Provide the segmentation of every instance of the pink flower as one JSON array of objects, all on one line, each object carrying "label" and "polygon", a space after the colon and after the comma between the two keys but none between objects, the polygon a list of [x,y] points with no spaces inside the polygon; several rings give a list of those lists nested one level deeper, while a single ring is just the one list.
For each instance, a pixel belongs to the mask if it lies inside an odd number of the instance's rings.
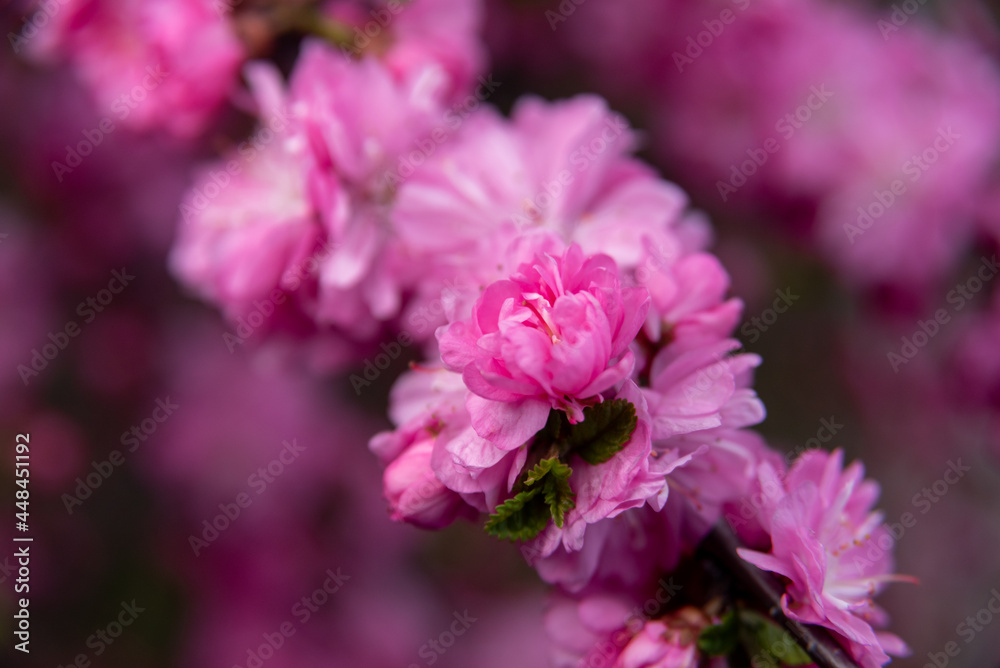
[{"label": "pink flower", "polygon": [[877,484],[863,478],[863,467],[857,461],[844,470],[842,451],[829,454],[822,451],[807,451],[795,462],[782,483],[768,464],[761,466],[761,487],[766,490],[784,490],[784,495],[773,493],[766,495],[762,522],[771,535],[772,547],[770,554],[739,548],[739,556],[764,570],[775,572],[788,580],[788,587],[782,599],[782,608],[789,617],[810,624],[817,624],[832,630],[862,668],[882,666],[890,660],[888,654],[905,655],[909,650],[897,636],[873,630],[873,626],[884,626],[888,621],[886,613],[874,604],[873,598],[889,581],[913,579],[892,574],[892,538],[882,524],[882,515],[871,511],[879,492]]},{"label": "pink flower", "polygon": [[675,352],[681,347],[688,349],[716,342],[729,336],[738,322],[743,306],[739,299],[725,299],[730,283],[728,274],[715,256],[701,251],[683,256],[672,263],[654,253],[650,253],[647,260],[636,271],[637,282],[649,290],[652,302],[645,330],[651,341],[660,341],[663,336]]},{"label": "pink flower", "polygon": [[[402,376],[393,389],[391,415],[399,427],[393,432],[385,432],[372,439],[371,448],[390,466],[385,477],[386,495],[393,504],[395,515],[414,521],[396,506],[409,500],[412,515],[423,512],[426,505],[431,519],[415,518],[427,525],[443,526],[459,515],[474,516],[470,509],[491,513],[511,495],[530,455],[539,454],[534,448],[550,446],[548,442],[536,442],[534,433],[526,437],[524,446],[507,450],[476,434],[468,408],[472,396],[458,373],[434,366],[421,366]],[[554,553],[569,555],[586,547],[589,527],[648,503],[656,511],[667,501],[667,477],[691,459],[666,449],[653,457],[650,440],[650,424],[642,394],[633,382],[627,381],[606,400],[626,400],[635,410],[636,424],[627,441],[606,461],[591,464],[572,450],[560,456],[571,469],[567,482],[573,493],[573,503],[558,526],[555,521],[548,522],[538,535],[523,546],[522,551],[531,563],[542,563]],[[604,544],[604,531],[598,530],[594,537],[597,545]],[[568,576],[586,580],[589,574]],[[570,566],[569,570],[577,574],[579,567]],[[437,479],[432,481],[428,467]]]},{"label": "pink flower", "polygon": [[[594,96],[582,96],[553,103],[529,97],[519,100],[508,121],[489,106],[471,115],[449,113],[445,141],[416,169],[411,168],[400,187],[392,214],[393,227],[407,249],[426,259],[429,270],[421,283],[427,294],[421,301],[433,300],[448,281],[471,286],[474,301],[481,288],[508,276],[514,268],[499,260],[497,251],[511,245],[516,238],[543,233],[556,237],[561,244],[578,243],[586,255],[606,254],[615,260],[626,284],[637,267],[659,268],[673,262],[707,241],[706,226],[685,217],[686,195],[630,155],[638,140],[622,116],[611,112],[604,101]],[[468,317],[469,311],[458,309],[457,317]]]},{"label": "pink flower", "polygon": [[[527,545],[522,551],[545,581],[575,592],[595,583],[612,581],[631,590],[650,584],[662,573],[673,571],[682,555],[693,551],[727,508],[726,518],[734,517],[731,505],[752,494],[761,462],[768,461],[780,466],[780,458],[768,448],[757,434],[748,430],[720,428],[690,433],[653,443],[650,469],[666,465],[671,467],[665,488],[660,492],[666,498],[651,497],[645,505],[588,526],[583,547],[574,552],[561,544],[549,554],[541,555],[536,544]],[[756,514],[742,513],[734,524],[747,534],[758,527],[750,521]]]},{"label": "pink flower", "polygon": [[[546,628],[554,644],[553,665],[568,668],[598,665],[614,668],[695,668],[701,665],[703,659],[695,643],[701,631],[713,623],[705,613],[691,606],[680,608],[655,620],[646,619],[641,605],[632,606],[633,600],[617,591],[611,593],[601,590],[593,590],[574,598],[557,592],[546,614]],[[725,666],[725,661],[708,665]]]},{"label": "pink flower", "polygon": [[765,415],[764,407],[750,387],[750,371],[760,363],[760,357],[752,354],[728,355],[741,344],[731,339],[725,339],[688,352],[670,345],[663,348],[653,360],[650,371],[650,388],[644,390],[654,425],[654,439],[664,439],[681,434],[721,427],[746,427],[761,422]]},{"label": "pink flower", "polygon": [[186,137],[198,135],[235,86],[238,67],[243,58],[242,49],[223,14],[218,11],[213,0],[66,0],[51,14],[52,20],[26,48],[40,58],[62,58],[68,60],[96,99],[100,108],[112,118],[138,130],[164,127],[177,136]]},{"label": "pink flower", "polygon": [[478,514],[475,509],[465,503],[459,495],[445,487],[436,476],[431,466],[431,458],[435,440],[433,432],[424,432],[422,439],[410,444],[400,455],[387,466],[384,477],[385,494],[390,504],[391,518],[396,521],[405,521],[424,528],[437,529],[452,523],[459,515],[474,519]]},{"label": "pink flower", "polygon": [[622,652],[617,665],[621,668],[697,668],[700,664],[700,656],[696,646],[697,634],[707,625],[708,619],[703,619],[698,625],[692,626],[687,623],[681,625],[678,619],[673,627],[662,621],[650,621],[646,623],[641,632],[632,639]]},{"label": "pink flower", "polygon": [[[384,479],[386,495],[391,501],[405,496],[416,507],[426,505],[421,501],[434,498],[434,507],[442,514],[435,516],[439,528],[460,516],[475,517],[475,511],[491,511],[510,490],[525,461],[525,453],[511,457],[477,435],[472,427],[466,404],[469,393],[459,374],[440,367],[424,364],[402,375],[393,388],[390,401],[390,415],[398,428],[375,435],[369,446],[386,465],[405,457],[407,461],[399,470],[387,471]],[[393,513],[408,521],[407,513],[395,508]],[[464,501],[458,509],[453,505],[456,500]],[[401,490],[412,485],[423,486],[410,490]],[[431,481],[428,472],[432,472],[438,483]],[[418,452],[408,454],[415,447]]]},{"label": "pink flower", "polygon": [[261,127],[232,153],[203,171],[181,208],[183,221],[173,260],[175,270],[204,296],[220,303],[233,318],[261,298],[283,299],[281,291],[295,292],[293,312],[323,327],[332,327],[356,341],[372,339],[399,311],[404,290],[421,276],[422,263],[414,262],[393,239],[387,219],[393,192],[390,176],[401,153],[411,149],[441,111],[437,97],[418,81],[401,83],[375,58],[354,61],[319,42],[307,41],[286,87],[275,67],[254,63],[246,69],[261,115]]},{"label": "pink flower", "polygon": [[652,454],[651,427],[644,398],[638,387],[631,381],[626,381],[614,398],[626,400],[635,407],[637,425],[628,442],[609,461],[594,465],[588,464],[578,457],[571,457],[569,462],[573,467],[570,483],[575,494],[575,507],[567,513],[562,528],[552,523],[535,539],[521,549],[532,563],[538,558],[548,557],[560,549],[573,553],[584,548],[586,534],[590,526],[621,514],[627,510],[648,504],[657,511],[662,509],[668,498],[667,477],[690,460],[690,456],[680,457],[676,451]]},{"label": "pink flower", "polygon": [[703,15],[698,4],[676,3],[671,18],[678,31],[661,41],[661,61],[639,53],[632,58],[660,63],[660,100],[652,128],[664,159],[681,167],[711,197],[748,213],[745,218],[784,222],[832,263],[851,284],[866,287],[888,284],[913,291],[947,275],[973,237],[976,209],[992,185],[997,142],[1000,136],[1000,77],[991,58],[971,41],[941,34],[917,22],[904,31],[870,10],[833,3],[763,0],[748,5],[739,19],[693,62],[682,54],[685,40],[702,28]]},{"label": "pink flower", "polygon": [[[218,303],[233,319],[250,309],[253,301],[267,298],[273,289],[282,287],[284,275],[310,256],[322,238],[315,211],[308,196],[308,177],[314,165],[301,138],[296,139],[287,115],[277,115],[261,128],[268,131],[271,141],[245,144],[248,150],[202,169],[181,205],[181,221],[171,258],[172,270],[204,297]],[[236,165],[238,169],[227,169],[227,165]]]},{"label": "pink flower", "polygon": [[544,426],[551,408],[565,411],[573,423],[583,419],[583,407],[601,401],[601,394],[621,383],[632,371],[634,360],[629,348],[645,317],[650,297],[643,288],[622,288],[615,263],[609,257],[600,255],[587,258],[575,244],[562,255],[538,254],[532,263],[523,264],[511,278],[490,284],[476,303],[471,318],[455,322],[438,330],[442,358],[447,367],[462,373],[465,383],[474,394],[468,404],[477,433],[504,449],[516,448]]}]

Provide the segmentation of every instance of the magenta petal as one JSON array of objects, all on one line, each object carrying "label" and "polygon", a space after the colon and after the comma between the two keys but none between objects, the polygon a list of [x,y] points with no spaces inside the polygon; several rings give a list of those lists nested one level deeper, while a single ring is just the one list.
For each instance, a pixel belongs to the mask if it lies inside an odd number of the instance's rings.
[{"label": "magenta petal", "polygon": [[741,558],[763,570],[773,572],[786,577],[792,577],[791,569],[788,569],[784,561],[769,554],[743,548],[738,548],[737,552]]},{"label": "magenta petal", "polygon": [[543,428],[548,418],[550,406],[545,402],[528,398],[517,403],[511,403],[492,401],[471,393],[465,402],[472,420],[472,425],[479,436],[489,441],[502,450],[512,450],[524,444],[539,431]]}]

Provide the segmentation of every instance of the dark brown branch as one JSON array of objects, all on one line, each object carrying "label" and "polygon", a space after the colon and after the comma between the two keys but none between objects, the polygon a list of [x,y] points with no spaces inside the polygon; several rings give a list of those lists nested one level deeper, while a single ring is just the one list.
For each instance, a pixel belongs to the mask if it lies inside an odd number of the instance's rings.
[{"label": "dark brown branch", "polygon": [[774,576],[745,561],[737,554],[736,549],[743,546],[728,524],[720,520],[698,548],[735,576],[750,595],[754,597],[771,618],[784,627],[797,641],[819,668],[860,668],[827,630],[821,627],[803,624],[786,616],[781,609],[780,600],[784,590],[782,583]]}]

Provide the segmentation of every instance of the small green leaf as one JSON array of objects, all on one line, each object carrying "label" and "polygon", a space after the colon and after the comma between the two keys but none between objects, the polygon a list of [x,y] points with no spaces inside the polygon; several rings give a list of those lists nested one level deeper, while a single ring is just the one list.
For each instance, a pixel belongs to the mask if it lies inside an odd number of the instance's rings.
[{"label": "small green leaf", "polygon": [[545,461],[554,461],[550,471],[544,482],[544,499],[550,510],[553,519],[557,527],[562,528],[566,513],[575,508],[575,495],[570,486],[569,479],[573,469],[555,459]]},{"label": "small green leaf", "polygon": [[500,538],[525,541],[536,537],[546,526],[551,518],[561,529],[567,512],[575,507],[575,496],[568,482],[573,470],[556,457],[541,460],[534,468],[523,474],[514,490],[522,490],[498,507],[485,526],[487,532]]},{"label": "small green leaf", "polygon": [[697,641],[698,648],[707,655],[712,657],[729,655],[737,648],[739,636],[736,617],[733,610],[729,610],[722,618],[720,623],[703,629]]},{"label": "small green leaf", "polygon": [[498,506],[485,525],[485,530],[490,534],[499,538],[513,540],[530,540],[539,534],[546,526],[551,516],[551,512],[543,497],[539,496],[542,491],[542,487],[534,487],[519,493]]},{"label": "small green leaf", "polygon": [[524,486],[531,486],[535,484],[546,476],[550,474],[557,477],[568,479],[573,470],[554,456],[540,461],[532,470],[527,473],[523,480]]},{"label": "small green leaf", "polygon": [[753,648],[752,654],[767,654],[782,662],[783,665],[793,667],[810,665],[814,662],[791,635],[772,620],[761,614],[753,611],[745,610],[740,614],[740,621],[751,636]]},{"label": "small green leaf", "polygon": [[634,405],[625,399],[615,399],[584,408],[584,421],[569,426],[568,433],[565,438],[571,452],[575,452],[588,463],[594,465],[606,462],[621,450],[628,442],[636,428],[638,423]]}]

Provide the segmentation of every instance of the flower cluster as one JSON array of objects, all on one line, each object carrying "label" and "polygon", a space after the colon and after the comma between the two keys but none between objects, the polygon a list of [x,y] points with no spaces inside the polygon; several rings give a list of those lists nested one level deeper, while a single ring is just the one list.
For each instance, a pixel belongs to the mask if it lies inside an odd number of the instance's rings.
[{"label": "flower cluster", "polygon": [[[587,94],[555,103],[529,97],[518,101],[506,118],[484,100],[499,83],[479,74],[482,60],[472,38],[476,12],[458,12],[448,40],[427,16],[450,4],[416,0],[368,40],[375,48],[339,49],[315,37],[305,41],[286,82],[274,65],[252,62],[245,68],[262,124],[252,137],[203,172],[186,196],[171,264],[181,279],[235,321],[274,332],[337,342],[342,364],[392,335],[419,360],[395,382],[388,409],[395,428],[374,436],[369,446],[385,466],[383,484],[392,519],[436,530],[460,518],[483,522],[488,534],[518,542],[525,558],[591,632],[569,632],[561,622],[553,627],[556,637],[570,635],[576,660],[594,654],[589,641],[612,633],[616,666],[692,666],[709,657],[723,665],[726,652],[710,640],[737,626],[775,632],[750,611],[673,593],[630,619],[619,614],[620,601],[642,602],[672,571],[696,560],[698,546],[715,525],[783,472],[779,457],[749,428],[764,419],[764,408],[752,388],[752,372],[762,362],[732,338],[743,304],[729,296],[729,275],[710,251],[711,229],[704,217],[689,210],[686,195],[633,156],[640,138],[602,99]],[[842,614],[836,627],[852,650],[861,642],[877,660],[903,646],[847,626]],[[785,551],[789,543],[767,512],[737,527],[743,539],[758,546],[769,536]],[[364,17],[349,3],[333,3],[329,15],[361,35]],[[790,601],[826,595],[823,579],[792,579]],[[797,616],[809,624],[830,625],[833,605]],[[864,572],[867,584],[885,575],[882,561]],[[851,600],[851,614],[874,615],[876,609]],[[808,532],[813,516],[801,516],[793,527]],[[803,543],[790,554],[812,554]]]}]

